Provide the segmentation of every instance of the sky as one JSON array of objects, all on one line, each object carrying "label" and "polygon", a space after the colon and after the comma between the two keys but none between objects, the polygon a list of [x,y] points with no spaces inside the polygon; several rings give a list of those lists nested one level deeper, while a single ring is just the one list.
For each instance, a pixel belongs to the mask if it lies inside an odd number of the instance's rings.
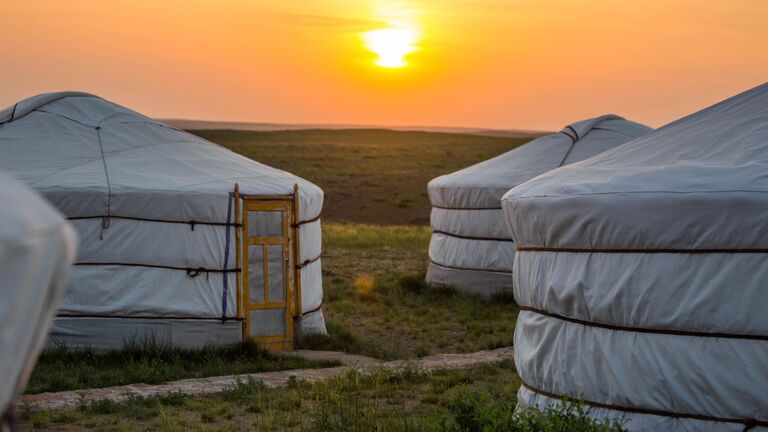
[{"label": "sky", "polygon": [[768,80],[768,0],[389,0],[294,0],[281,2],[257,0],[1,0],[0,13],[0,105],[4,107],[43,91],[77,90],[91,92],[155,118],[291,123],[449,126],[553,130],[580,119],[612,113],[656,127]]}]

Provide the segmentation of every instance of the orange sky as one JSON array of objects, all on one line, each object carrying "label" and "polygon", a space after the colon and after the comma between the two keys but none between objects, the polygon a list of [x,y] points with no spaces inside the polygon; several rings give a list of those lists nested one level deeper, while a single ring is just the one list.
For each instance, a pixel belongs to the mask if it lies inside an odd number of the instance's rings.
[{"label": "orange sky", "polygon": [[[678,117],[768,80],[768,0],[439,0],[429,1],[341,0],[273,1],[251,0],[18,0],[1,0],[0,11],[0,105],[5,106],[35,93],[58,90],[81,90],[94,93],[154,117],[263,122],[465,126],[537,129],[555,129],[575,120],[611,112],[657,127]],[[361,32],[404,25],[419,33],[418,51],[406,57],[407,66],[391,70],[374,65],[375,55],[365,49]]]}]

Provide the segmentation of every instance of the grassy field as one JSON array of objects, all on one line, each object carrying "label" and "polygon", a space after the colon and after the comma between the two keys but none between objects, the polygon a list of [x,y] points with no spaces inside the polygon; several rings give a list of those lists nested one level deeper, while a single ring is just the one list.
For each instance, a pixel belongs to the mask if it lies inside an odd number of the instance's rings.
[{"label": "grassy field", "polygon": [[369,376],[362,376],[353,371],[327,382],[319,383],[294,382],[286,389],[267,389],[259,382],[242,382],[230,390],[218,395],[191,398],[180,394],[130,399],[122,403],[103,401],[82,404],[78,409],[66,411],[34,411],[21,407],[22,429],[42,429],[62,431],[146,431],[299,431],[318,432],[331,431],[454,432],[497,431],[586,432],[621,431],[621,425],[616,423],[600,423],[590,420],[580,405],[564,404],[545,413],[534,411],[515,412],[515,395],[519,382],[513,371],[511,361],[462,371],[441,371],[425,374],[417,370],[391,371],[381,370]]},{"label": "grassy field", "polygon": [[325,191],[326,199],[322,217],[327,221],[394,225],[405,224],[428,224],[430,208],[426,190],[427,182],[435,177],[452,172],[502,153],[529,140],[529,138],[511,138],[428,132],[408,132],[373,129],[357,130],[310,130],[263,132],[223,130],[197,130],[192,132],[260,162],[291,172],[315,183]]}]

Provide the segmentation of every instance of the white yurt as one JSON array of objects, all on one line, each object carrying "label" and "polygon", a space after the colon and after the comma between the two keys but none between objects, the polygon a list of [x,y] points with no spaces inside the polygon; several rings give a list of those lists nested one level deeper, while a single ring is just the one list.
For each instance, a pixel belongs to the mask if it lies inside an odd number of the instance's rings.
[{"label": "white yurt", "polygon": [[522,383],[518,400],[524,405],[542,407],[565,397],[584,400],[595,417],[625,417],[630,431],[723,431],[768,430],[768,224],[768,83],[662,127],[650,134],[588,160],[549,172],[508,192],[502,200],[506,219],[518,248],[514,270],[515,298],[522,308],[515,333],[515,360]]},{"label": "white yurt", "polygon": [[429,248],[429,262],[426,277],[427,284],[452,286],[462,291],[479,294],[488,297],[498,294],[512,292],[512,267],[516,246],[509,236],[500,202],[502,196],[510,189],[554,168],[586,159],[650,132],[650,128],[614,115],[605,115],[567,125],[558,133],[544,136],[496,157],[453,173],[436,178],[429,182],[428,191],[432,206],[431,223],[433,232]]},{"label": "white yurt", "polygon": [[37,95],[0,112],[0,168],[10,171],[53,203],[69,220],[80,235],[80,248],[69,288],[52,329],[51,341],[67,345],[117,349],[130,339],[151,338],[183,347],[232,343],[252,337],[270,349],[290,349],[298,332],[325,332],[321,304],[322,300],[320,215],[324,192],[314,184],[281,170],[272,168],[98,97],[84,93],[66,92]]},{"label": "white yurt", "polygon": [[67,280],[75,254],[75,233],[57,211],[34,192],[4,173],[0,173],[0,258],[0,414],[0,431],[12,425],[12,406],[14,398],[22,391],[31,373],[38,355],[43,346],[58,304],[67,289]]}]

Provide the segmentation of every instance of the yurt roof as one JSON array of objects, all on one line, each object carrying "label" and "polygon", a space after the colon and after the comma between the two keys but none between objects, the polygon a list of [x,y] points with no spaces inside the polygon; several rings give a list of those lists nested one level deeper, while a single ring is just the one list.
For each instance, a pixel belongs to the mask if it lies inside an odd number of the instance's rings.
[{"label": "yurt roof", "polygon": [[564,127],[560,132],[541,137],[498,156],[453,173],[436,178],[429,182],[428,190],[433,206],[437,207],[466,209],[481,208],[499,208],[501,197],[510,189],[554,168],[588,158],[650,132],[651,128],[613,115],[605,115],[577,122]]},{"label": "yurt roof", "polygon": [[[319,187],[290,173],[256,162],[196,136],[161,123],[131,110],[90,94],[74,92],[44,93],[22,101],[0,112],[0,166],[41,192],[69,216],[79,216],[83,213],[101,211],[104,202],[86,196],[108,192],[114,200],[112,212],[137,216],[168,217],[181,211],[200,221],[222,221],[221,204],[213,211],[204,207],[192,209],[187,202],[226,195],[233,190],[234,183],[239,181],[242,193],[252,195],[290,195],[294,184],[299,184],[302,219],[312,219],[320,214],[324,194]],[[141,201],[149,196],[167,198]]]},{"label": "yurt roof", "polygon": [[630,250],[731,250],[768,248],[768,232],[765,228],[768,211],[768,87],[767,83],[671,123],[650,134],[585,161],[554,170],[510,191],[503,202],[507,219],[519,248],[527,247]]}]

